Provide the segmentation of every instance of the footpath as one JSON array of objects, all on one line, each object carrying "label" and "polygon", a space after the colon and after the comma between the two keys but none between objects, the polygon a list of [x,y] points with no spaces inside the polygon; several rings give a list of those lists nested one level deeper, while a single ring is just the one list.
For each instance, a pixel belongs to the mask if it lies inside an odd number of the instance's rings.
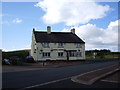
[{"label": "footpath", "polygon": [[27,63],[20,66],[18,65],[19,66],[15,65],[2,65],[2,72],[12,72],[21,71],[32,70],[36,70],[45,69],[59,67],[68,66],[77,65],[86,64],[86,62],[76,61],[78,62],[49,62],[43,63],[37,62],[39,63]]}]

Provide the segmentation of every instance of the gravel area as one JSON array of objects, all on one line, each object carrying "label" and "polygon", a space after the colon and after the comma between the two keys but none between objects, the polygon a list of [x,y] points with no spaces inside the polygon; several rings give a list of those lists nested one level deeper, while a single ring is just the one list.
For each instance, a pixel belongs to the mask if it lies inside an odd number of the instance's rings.
[{"label": "gravel area", "polygon": [[101,81],[110,82],[116,83],[120,83],[120,70],[116,72],[102,79]]}]

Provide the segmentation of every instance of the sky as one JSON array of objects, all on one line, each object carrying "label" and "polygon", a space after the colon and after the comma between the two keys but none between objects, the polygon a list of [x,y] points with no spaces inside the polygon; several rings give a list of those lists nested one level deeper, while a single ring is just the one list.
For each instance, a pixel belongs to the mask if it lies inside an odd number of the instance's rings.
[{"label": "sky", "polygon": [[52,30],[52,32],[70,32],[70,28],[75,28],[75,34],[85,41],[85,49],[87,50],[102,49],[108,49],[112,51],[118,51],[118,20],[119,22],[118,14],[119,16],[118,9],[118,2],[96,2],[93,0],[89,0],[92,2],[79,2],[82,0],[41,0],[37,2],[2,2],[1,7],[2,5],[2,11],[0,14],[0,22],[2,26],[2,32],[0,29],[0,33],[2,33],[2,37],[0,40],[1,41],[0,46],[3,50],[4,51],[10,51],[26,49],[31,49],[32,33],[33,28],[34,28],[38,31],[46,31],[46,26],[51,26]]}]

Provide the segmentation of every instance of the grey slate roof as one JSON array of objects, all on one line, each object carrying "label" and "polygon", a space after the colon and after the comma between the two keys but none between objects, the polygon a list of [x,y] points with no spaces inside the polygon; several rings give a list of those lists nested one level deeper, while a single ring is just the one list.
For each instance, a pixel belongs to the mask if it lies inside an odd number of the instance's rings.
[{"label": "grey slate roof", "polygon": [[51,32],[51,34],[47,34],[47,32],[34,31],[35,37],[36,42],[40,42],[43,43],[41,42],[54,43],[86,43],[81,39],[77,36],[78,35],[71,33],[73,32]]}]

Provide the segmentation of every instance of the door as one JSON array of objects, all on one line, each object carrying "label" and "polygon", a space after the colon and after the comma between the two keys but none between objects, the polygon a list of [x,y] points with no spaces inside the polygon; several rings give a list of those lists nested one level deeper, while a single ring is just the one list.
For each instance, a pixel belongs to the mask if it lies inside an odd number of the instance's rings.
[{"label": "door", "polygon": [[66,54],[67,52],[67,62],[69,59],[69,52],[67,50]]}]

